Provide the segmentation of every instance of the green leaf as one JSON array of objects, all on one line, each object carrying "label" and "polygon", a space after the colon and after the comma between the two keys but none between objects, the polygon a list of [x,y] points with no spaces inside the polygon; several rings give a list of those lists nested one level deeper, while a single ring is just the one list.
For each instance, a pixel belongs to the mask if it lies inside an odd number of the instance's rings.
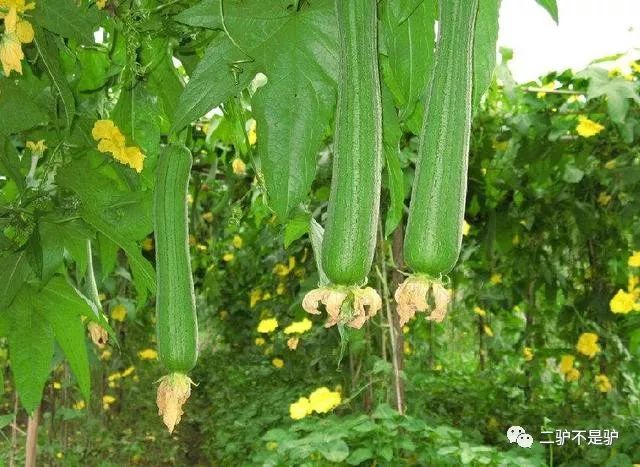
[{"label": "green leaf", "polygon": [[496,44],[498,37],[500,0],[479,0],[479,3],[474,38],[473,61],[473,108],[477,109],[483,94],[484,94],[491,83],[496,63]]},{"label": "green leaf", "polygon": [[320,454],[324,456],[328,461],[333,462],[341,462],[345,460],[349,455],[349,448],[345,441],[341,439],[330,441],[319,446],[319,450]]},{"label": "green leaf", "polygon": [[[0,418],[0,430],[1,430],[10,425],[13,421],[16,415],[12,414],[7,414],[5,415],[1,415]],[[0,394],[4,392],[4,386],[3,383],[0,387]],[[0,370],[0,378],[2,378],[2,373]]]},{"label": "green leaf", "polygon": [[82,216],[85,221],[124,250],[127,255],[132,272],[133,280],[139,295],[140,303],[142,303],[146,300],[147,292],[154,293],[156,288],[155,276],[155,272],[152,266],[142,255],[139,246],[133,241],[128,240],[91,209],[83,209]]},{"label": "green leaf", "polygon": [[319,282],[318,286],[322,287],[331,283],[324,271],[321,263],[322,251],[322,245],[324,230],[320,224],[312,218],[310,222],[310,229],[309,229],[313,252],[319,276]]},{"label": "green leaf", "polygon": [[559,23],[558,13],[558,9],[557,5],[556,0],[536,0],[536,2],[546,10],[557,24]]},{"label": "green leaf", "polygon": [[49,322],[41,318],[35,310],[31,299],[28,294],[20,294],[13,303],[10,309],[13,320],[9,337],[9,347],[11,362],[11,367],[17,392],[22,404],[30,415],[40,404],[44,386],[50,372],[54,350],[54,336]]},{"label": "green leaf", "polygon": [[437,13],[434,2],[430,1],[417,2],[413,0],[384,0],[381,16],[383,56],[380,61],[384,81],[393,94],[396,103],[400,111],[400,119],[405,122],[416,109],[416,105],[422,100],[433,65],[434,57],[433,51],[435,43],[434,23],[436,19]]},{"label": "green leaf", "polygon": [[26,186],[25,179],[20,170],[20,157],[14,146],[9,138],[4,138],[0,136],[0,168],[3,174],[7,176],[14,181],[19,191],[23,192]]},{"label": "green leaf", "polygon": [[191,26],[212,29],[221,29],[222,27],[220,12],[220,0],[203,0],[203,1],[183,11],[174,17],[175,21]]},{"label": "green leaf", "polygon": [[391,96],[386,87],[383,87],[382,97],[383,113],[383,146],[385,158],[385,164],[388,180],[387,182],[390,195],[390,202],[385,221],[385,237],[388,237],[395,229],[401,221],[404,211],[404,184],[403,173],[400,165],[399,156],[400,150],[399,145],[402,135],[402,131],[400,125]]},{"label": "green leaf", "polygon": [[[28,94],[23,90],[19,80],[10,80],[6,78],[0,78],[0,115],[2,115],[2,123],[0,126],[0,134],[8,135],[30,129],[47,121],[47,116]],[[15,110],[20,108],[20,112]]]},{"label": "green leaf", "polygon": [[373,452],[368,448],[360,447],[353,451],[345,461],[350,465],[359,465],[365,461],[374,458]]},{"label": "green leaf", "polygon": [[565,168],[562,179],[568,183],[579,183],[583,179],[584,175],[584,171],[576,167],[568,164]]},{"label": "green leaf", "polygon": [[39,28],[35,28],[35,32],[34,43],[42,60],[42,62],[51,80],[52,86],[56,93],[60,98],[65,115],[66,127],[66,131],[69,132],[75,115],[75,101],[67,80],[62,70],[59,58],[59,49],[54,41],[55,37],[51,34]]},{"label": "green leaf", "polygon": [[[247,60],[246,55],[236,48],[227,36],[221,34],[215,38],[206,50],[203,59],[199,62],[181,96],[174,115],[173,130],[179,130],[247,87],[257,72],[255,62],[241,63]],[[236,70],[235,77],[232,69]]]},{"label": "green leaf", "polygon": [[284,232],[284,247],[288,248],[293,242],[301,237],[309,231],[310,219],[310,215],[307,213],[300,213],[287,221]]},{"label": "green leaf", "polygon": [[629,106],[631,100],[640,104],[640,97],[637,93],[634,83],[626,80],[621,76],[610,77],[607,70],[597,67],[590,67],[576,74],[576,77],[589,79],[587,94],[588,99],[593,99],[604,95],[606,97],[608,112],[612,120],[616,123],[620,124],[624,123]]},{"label": "green leaf", "polygon": [[24,250],[0,258],[0,310],[9,306],[21,287],[32,272],[28,264],[27,252]]},{"label": "green leaf", "polygon": [[231,35],[267,76],[267,83],[256,91],[251,102],[257,129],[257,150],[259,154],[270,206],[281,221],[285,220],[293,209],[306,200],[316,171],[316,158],[335,108],[337,71],[337,30],[333,1],[322,0],[311,3],[299,11],[289,10],[285,2],[275,2],[266,9],[262,0],[236,1],[225,3],[225,23]]},{"label": "green leaf", "polygon": [[81,92],[94,91],[104,86],[110,76],[110,71],[112,64],[106,51],[99,49],[80,48],[75,51],[79,65],[79,79],[77,85],[77,90]]},{"label": "green leaf", "polygon": [[38,2],[32,16],[35,24],[41,26],[50,31],[63,37],[77,40],[82,43],[87,44],[94,44],[93,32],[98,29],[100,18],[100,14],[96,8],[89,8],[81,6],[77,6],[76,2],[69,0],[47,0]]}]

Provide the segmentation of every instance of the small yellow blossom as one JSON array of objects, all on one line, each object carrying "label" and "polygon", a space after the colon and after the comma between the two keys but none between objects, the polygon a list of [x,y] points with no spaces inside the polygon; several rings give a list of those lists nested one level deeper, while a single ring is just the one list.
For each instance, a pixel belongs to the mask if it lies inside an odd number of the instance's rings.
[{"label": "small yellow blossom", "polygon": [[568,373],[574,366],[575,358],[575,356],[571,355],[563,355],[561,358],[560,365],[559,363],[558,370],[559,372],[564,375]]},{"label": "small yellow blossom", "polygon": [[271,299],[272,297],[271,293],[267,292],[264,292],[261,299],[262,301],[266,301]]},{"label": "small yellow blossom", "polygon": [[207,245],[199,243],[196,245],[196,249],[199,251],[207,251],[208,249]]},{"label": "small yellow blossom", "polygon": [[148,237],[144,239],[142,243],[142,248],[143,250],[148,252],[153,250],[154,246],[154,242],[153,238],[149,237]]},{"label": "small yellow blossom", "polygon": [[228,262],[230,262],[234,260],[235,256],[233,253],[228,252],[223,255],[223,261]]},{"label": "small yellow blossom", "polygon": [[602,374],[600,374],[595,376],[595,381],[597,389],[601,392],[606,393],[610,392],[612,389],[612,385],[609,379],[606,375]]},{"label": "small yellow blossom", "polygon": [[267,450],[272,451],[276,450],[278,447],[278,443],[274,441],[270,441],[266,443],[266,446]]},{"label": "small yellow blossom", "polygon": [[130,366],[124,370],[121,374],[122,377],[124,378],[129,376],[135,371],[135,367],[134,366]]},{"label": "small yellow blossom", "polygon": [[411,355],[412,353],[412,348],[409,342],[408,341],[404,341],[403,352],[406,355]]},{"label": "small yellow blossom", "polygon": [[600,352],[600,347],[597,343],[599,336],[594,333],[586,332],[588,333],[584,333],[580,336],[576,345],[576,349],[581,353],[589,358],[593,358],[596,354]]},{"label": "small yellow blossom", "polygon": [[483,328],[484,333],[490,337],[493,337],[494,335],[494,334],[490,326],[488,325],[484,325]]},{"label": "small yellow blossom", "polygon": [[469,234],[471,227],[469,223],[465,220],[463,220],[463,225],[462,230],[463,236],[467,236]]},{"label": "small yellow blossom", "polygon": [[407,334],[410,330],[410,327],[406,325],[405,324],[402,328],[402,330],[403,334]]},{"label": "small yellow blossom", "polygon": [[111,153],[114,158],[119,162],[132,168],[139,173],[142,171],[145,157],[137,146],[126,146],[125,141],[125,137],[112,120],[97,120],[92,130],[92,136],[95,141],[98,141],[98,151],[105,153]]},{"label": "small yellow blossom", "polygon": [[232,246],[237,249],[238,249],[242,248],[243,244],[243,240],[241,236],[235,234],[232,240]]},{"label": "small yellow blossom", "polygon": [[284,367],[284,362],[281,358],[277,358],[277,357],[272,359],[272,365],[277,368],[280,369]]},{"label": "small yellow blossom", "polygon": [[443,369],[443,368],[442,364],[439,363],[437,364],[433,367],[434,371],[442,371]]},{"label": "small yellow blossom", "polygon": [[610,301],[610,308],[613,313],[620,314],[626,314],[633,310],[634,306],[635,298],[633,293],[626,292],[620,288],[615,295]]},{"label": "small yellow blossom", "polygon": [[339,392],[330,391],[327,387],[321,387],[310,393],[309,400],[311,409],[317,413],[326,413],[338,406],[341,402],[341,396]]},{"label": "small yellow blossom", "polygon": [[58,390],[61,389],[62,386],[60,382],[55,381],[52,385],[54,389]]},{"label": "small yellow blossom", "polygon": [[312,410],[310,402],[308,398],[304,397],[300,397],[297,402],[290,404],[289,411],[291,418],[295,420],[299,420],[311,414]]},{"label": "small yellow blossom", "polygon": [[119,380],[122,378],[122,374],[119,372],[115,372],[108,375],[107,380],[109,382],[114,382]]},{"label": "small yellow blossom", "polygon": [[496,285],[501,284],[503,280],[502,278],[502,274],[498,273],[493,273],[490,278],[490,280],[491,284]]},{"label": "small yellow blossom", "polygon": [[524,347],[523,350],[523,356],[525,360],[527,362],[532,360],[534,356],[533,350],[529,347]]},{"label": "small yellow blossom", "polygon": [[117,304],[111,311],[111,318],[116,321],[120,322],[124,321],[127,315],[127,310],[125,306],[121,304]]},{"label": "small yellow blossom", "polygon": [[112,354],[110,350],[107,349],[101,352],[100,358],[101,360],[108,361],[111,357]]},{"label": "small yellow blossom", "polygon": [[31,141],[27,141],[26,146],[26,147],[32,151],[32,153],[42,155],[48,147],[45,144],[45,140],[40,140],[36,142]]},{"label": "small yellow blossom", "polygon": [[156,360],[158,357],[157,351],[153,349],[148,348],[138,352],[138,357],[142,360]]},{"label": "small yellow blossom", "polygon": [[254,308],[259,301],[261,300],[262,294],[262,290],[258,288],[259,289],[253,289],[250,294],[250,308]]},{"label": "small yellow blossom", "polygon": [[296,264],[296,259],[294,256],[290,256],[288,260],[288,266],[289,270],[293,270],[295,268]]},{"label": "small yellow blossom", "polygon": [[201,215],[201,217],[205,222],[210,223],[212,222],[214,217],[212,212],[205,212],[205,213]]},{"label": "small yellow blossom", "polygon": [[64,453],[59,451],[55,453],[55,455],[57,459],[61,459],[64,458]]},{"label": "small yellow blossom", "polygon": [[628,266],[633,267],[640,267],[640,251],[634,251],[632,255],[628,258]]},{"label": "small yellow blossom", "polygon": [[601,132],[604,128],[604,126],[593,121],[586,117],[582,115],[578,117],[579,122],[576,128],[577,133],[581,136],[587,138],[596,135]]},{"label": "small yellow blossom", "polygon": [[76,410],[81,410],[85,409],[86,405],[84,400],[80,400],[80,401],[75,402],[72,407]]},{"label": "small yellow blossom", "polygon": [[270,333],[274,331],[278,328],[278,322],[276,318],[267,318],[269,319],[265,319],[261,320],[257,328],[257,332],[262,333]]},{"label": "small yellow blossom", "polygon": [[473,309],[474,313],[482,317],[485,317],[486,315],[486,311],[478,306],[475,306]]},{"label": "small yellow blossom", "polygon": [[238,176],[241,176],[246,174],[246,164],[239,158],[235,158],[232,162],[232,169],[234,174]]},{"label": "small yellow blossom", "polygon": [[305,317],[301,321],[293,322],[283,330],[285,334],[302,334],[308,331],[312,328],[312,321]]},{"label": "small yellow blossom", "polygon": [[572,368],[566,373],[565,378],[567,382],[572,382],[577,381],[580,377],[581,373],[580,372],[577,368]]},{"label": "small yellow blossom", "polygon": [[259,337],[255,338],[255,342],[254,340],[256,346],[261,346],[265,345],[266,341],[263,337]]},{"label": "small yellow blossom", "polygon": [[280,282],[277,287],[276,290],[276,294],[278,295],[282,295],[286,293],[286,287],[284,283]]},{"label": "small yellow blossom", "polygon": [[107,1],[108,0],[96,0],[96,5],[98,9],[104,9],[106,5]]},{"label": "small yellow blossom", "polygon": [[110,395],[106,394],[108,395],[104,395],[102,399],[103,404],[103,408],[104,410],[108,410],[109,409],[111,404],[113,404],[116,400],[116,398],[114,396]]},{"label": "small yellow blossom", "polygon": [[610,170],[616,168],[617,164],[615,159],[613,159],[608,161],[607,161],[604,166],[605,168],[606,169]]},{"label": "small yellow blossom", "polygon": [[281,277],[283,277],[287,276],[290,272],[290,268],[286,265],[282,263],[277,263],[274,267],[272,271],[275,274]]},{"label": "small yellow blossom", "polygon": [[609,204],[612,198],[612,196],[603,191],[599,193],[597,200],[598,204],[602,205],[600,206],[605,206]]},{"label": "small yellow blossom", "polygon": [[251,119],[249,122],[248,139],[250,145],[255,145],[257,141],[256,124],[256,123],[255,119]]},{"label": "small yellow blossom", "polygon": [[0,15],[0,17],[4,17],[4,33],[0,39],[0,61],[2,64],[4,74],[7,78],[13,70],[22,75],[22,65],[21,60],[25,57],[22,48],[22,44],[33,42],[34,36],[34,31],[31,23],[19,17],[18,13],[33,8],[33,3],[26,5],[22,2],[18,1],[7,1],[5,0],[0,3],[0,8],[8,8],[9,11],[5,14]]},{"label": "small yellow blossom", "polygon": [[540,89],[541,89],[545,90],[537,92],[536,97],[538,98],[542,98],[546,96],[548,94],[545,91],[551,91],[555,89],[555,82],[551,82],[541,86]]},{"label": "small yellow blossom", "polygon": [[299,342],[299,337],[292,337],[287,340],[287,345],[290,350],[296,350],[298,346]]}]

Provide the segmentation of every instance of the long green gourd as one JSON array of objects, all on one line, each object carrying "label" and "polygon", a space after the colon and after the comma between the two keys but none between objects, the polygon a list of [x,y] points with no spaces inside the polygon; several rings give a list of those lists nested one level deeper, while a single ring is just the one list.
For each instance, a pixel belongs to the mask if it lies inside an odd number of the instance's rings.
[{"label": "long green gourd", "polygon": [[333,171],[327,218],[322,249],[322,262],[325,273],[334,284],[359,286],[365,281],[371,267],[375,248],[381,184],[382,156],[382,135],[381,98],[377,54],[377,20],[375,0],[336,0],[341,55],[340,78],[338,84],[338,99],[335,119]]},{"label": "long green gourd", "polygon": [[[335,118],[333,172],[321,257],[322,269],[332,284],[309,292],[302,304],[308,312],[317,314],[319,301],[325,304],[329,317],[326,326],[345,324],[358,328],[381,307],[378,293],[370,287],[363,288],[371,267],[375,250],[381,183],[382,157],[382,108],[377,54],[377,0],[336,0],[335,6],[339,33],[339,65],[338,98]],[[342,307],[345,300],[349,306]]]},{"label": "long green gourd", "polygon": [[193,281],[191,271],[188,241],[187,196],[192,160],[191,154],[186,147],[176,144],[171,144],[162,151],[156,170],[156,182],[154,196],[154,212],[157,285],[156,308],[156,329],[160,361],[170,373],[162,379],[158,391],[157,403],[168,429],[172,431],[181,418],[183,405],[190,395],[191,380],[185,375],[196,365],[197,355],[197,324]]},{"label": "long green gourd", "polygon": [[[405,321],[419,309],[426,310],[427,300],[422,300],[421,294],[426,295],[432,285],[437,309],[431,319],[442,320],[450,297],[439,280],[455,266],[460,253],[467,181],[468,154],[472,113],[473,41],[479,0],[448,0],[439,2],[439,27],[434,70],[428,86],[426,107],[421,130],[417,164],[404,243],[404,257],[407,264],[416,274],[403,284],[396,294],[401,315],[405,314]],[[418,287],[421,281],[424,287]]]}]

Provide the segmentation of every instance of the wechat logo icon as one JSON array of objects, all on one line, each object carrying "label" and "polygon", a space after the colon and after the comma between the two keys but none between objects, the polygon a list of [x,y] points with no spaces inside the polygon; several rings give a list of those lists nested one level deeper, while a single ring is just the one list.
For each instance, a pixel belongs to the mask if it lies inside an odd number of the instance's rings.
[{"label": "wechat logo icon", "polygon": [[525,432],[523,427],[517,426],[511,426],[507,431],[507,437],[510,443],[517,443],[519,447],[526,448],[530,448],[533,444],[533,437]]}]

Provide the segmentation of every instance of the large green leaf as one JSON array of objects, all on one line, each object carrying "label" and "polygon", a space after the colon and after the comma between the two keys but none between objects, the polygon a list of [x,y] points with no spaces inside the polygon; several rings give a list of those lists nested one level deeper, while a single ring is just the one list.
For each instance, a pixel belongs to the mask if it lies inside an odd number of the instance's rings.
[{"label": "large green leaf", "polygon": [[16,185],[20,192],[23,192],[26,186],[25,179],[20,170],[20,157],[10,138],[2,137],[0,134],[0,170],[2,174],[9,177]]},{"label": "large green leaf", "polygon": [[553,20],[557,23],[559,22],[558,13],[558,9],[556,0],[535,0],[541,6],[549,13]]},{"label": "large green leaf", "polygon": [[401,222],[404,210],[404,180],[399,158],[400,148],[399,144],[402,136],[402,132],[399,121],[391,95],[387,88],[383,87],[382,99],[383,109],[383,147],[385,158],[385,165],[387,176],[387,185],[390,195],[390,201],[385,221],[385,237],[389,236]]},{"label": "large green leaf", "polygon": [[225,22],[227,29],[238,45],[248,53],[268,79],[267,83],[255,93],[252,103],[254,115],[257,123],[258,149],[270,205],[283,222],[292,210],[305,200],[315,175],[317,153],[330,123],[335,105],[337,72],[337,29],[332,1],[326,0],[316,1],[296,12],[287,8],[289,2],[274,2],[266,6],[261,0],[237,1],[225,2]]},{"label": "large green leaf", "polygon": [[247,56],[235,46],[227,36],[221,34],[215,38],[206,50],[203,59],[199,62],[181,96],[174,115],[173,130],[181,129],[231,97],[237,94],[248,85],[256,74],[256,63],[248,60]]},{"label": "large green leaf", "polygon": [[46,121],[47,116],[28,94],[23,89],[19,80],[11,80],[7,78],[0,78],[0,115],[3,117],[0,125],[0,135],[8,135],[32,128]]},{"label": "large green leaf", "polygon": [[412,0],[385,0],[382,4],[381,15],[382,35],[381,48],[382,56],[380,60],[383,78],[387,86],[391,91],[397,106],[400,110],[400,119],[405,122],[413,113],[425,93],[427,82],[433,68],[435,39],[434,26],[437,15],[436,6],[434,0],[426,0],[419,2]]},{"label": "large green leaf", "polygon": [[42,60],[42,62],[51,80],[52,87],[60,98],[65,116],[66,129],[69,133],[75,114],[75,101],[67,80],[62,70],[60,62],[58,48],[55,42],[55,36],[39,28],[35,28],[35,34],[34,43]]},{"label": "large green leaf", "polygon": [[610,77],[608,71],[602,68],[596,67],[590,67],[578,73],[576,77],[589,79],[587,94],[588,99],[593,99],[602,96],[606,96],[607,107],[609,115],[614,122],[620,124],[624,123],[629,107],[631,100],[640,104],[640,97],[636,91],[636,87],[634,83],[619,76]]},{"label": "large green leaf", "polygon": [[175,21],[195,27],[201,27],[211,29],[220,29],[222,25],[220,11],[220,0],[203,0],[203,1],[183,11],[174,17]]},{"label": "large green leaf", "polygon": [[0,257],[0,310],[8,306],[12,301],[26,280],[32,272],[28,262],[27,252],[23,250],[19,252]]},{"label": "large green leaf", "polygon": [[47,0],[36,2],[36,8],[33,12],[33,20],[35,24],[43,27],[54,33],[66,38],[74,39],[82,43],[89,44],[94,44],[93,32],[98,29],[100,18],[100,14],[95,7],[87,8],[83,6],[77,6],[76,2],[69,0]]},{"label": "large green leaf", "polygon": [[28,413],[32,413],[40,404],[45,383],[50,372],[54,349],[54,337],[51,325],[38,314],[35,308],[30,294],[19,294],[9,309],[12,316],[12,324],[9,336],[9,347],[12,371],[17,392],[22,403]]},{"label": "large green leaf", "polygon": [[496,63],[496,44],[498,37],[500,0],[479,0],[479,2],[474,39],[473,66],[473,103],[474,109],[477,109],[481,98],[491,83]]}]

